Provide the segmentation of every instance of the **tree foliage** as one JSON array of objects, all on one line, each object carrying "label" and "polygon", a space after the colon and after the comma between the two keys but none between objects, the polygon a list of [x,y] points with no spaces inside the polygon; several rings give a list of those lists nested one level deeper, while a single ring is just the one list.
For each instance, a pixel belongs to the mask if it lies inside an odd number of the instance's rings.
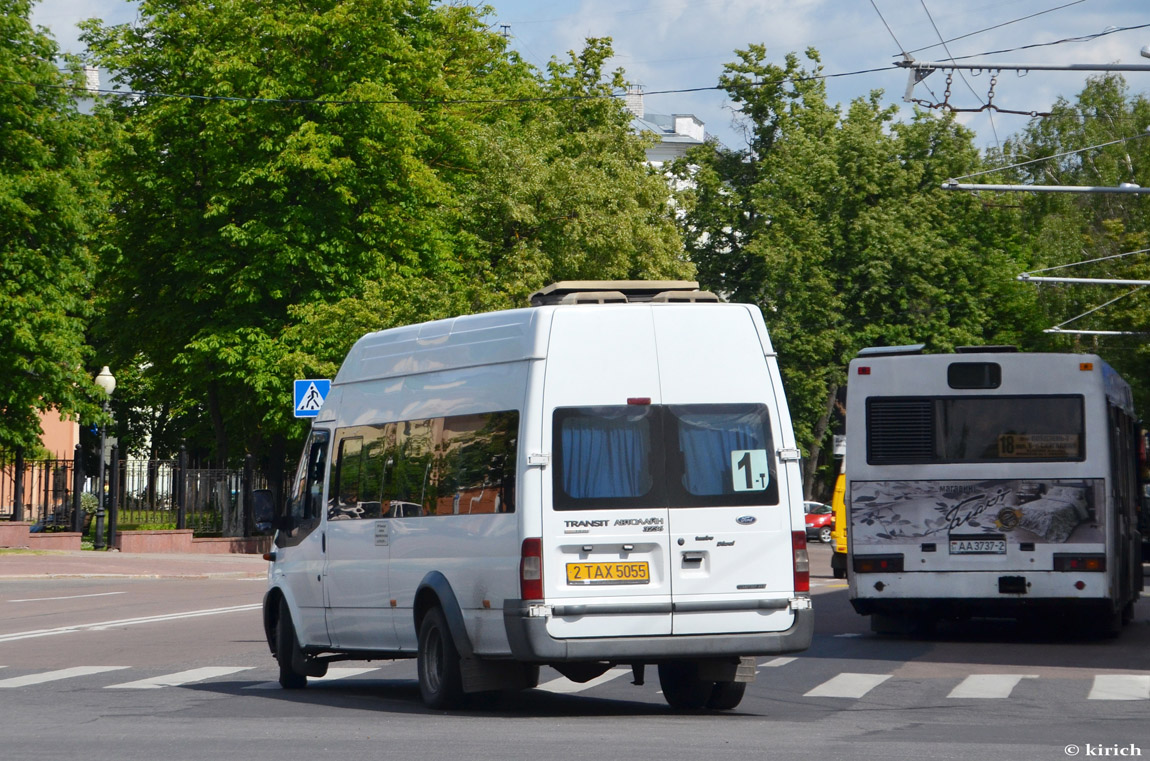
[{"label": "tree foliage", "polygon": [[354,339],[364,331],[453,314],[522,304],[525,295],[555,277],[675,276],[688,272],[671,218],[665,184],[641,165],[641,143],[629,134],[621,106],[613,101],[545,101],[543,96],[601,94],[614,80],[601,69],[611,47],[598,40],[545,76],[519,61],[472,7],[421,0],[310,0],[294,4],[221,1],[142,0],[134,25],[108,28],[89,22],[84,37],[95,60],[138,96],[109,99],[103,114],[119,133],[102,166],[113,192],[114,212],[103,232],[101,342],[148,377],[134,406],[155,410],[166,403],[186,436],[209,436],[216,457],[280,446],[303,429],[291,416],[291,378],[330,376]]},{"label": "tree foliage", "polygon": [[37,449],[41,433],[38,412],[53,410],[91,420],[98,416],[97,390],[85,365],[89,355],[85,340],[92,258],[87,247],[90,216],[97,206],[96,185],[85,161],[95,135],[79,116],[70,85],[78,83],[76,66],[64,75],[57,68],[58,47],[46,33],[31,26],[29,0],[0,0],[0,285],[0,356],[5,370],[0,374],[0,450]]},{"label": "tree foliage", "polygon": [[768,64],[763,46],[751,46],[729,67],[720,82],[739,105],[745,122],[746,148],[734,151],[711,144],[695,151],[677,166],[679,176],[694,183],[683,195],[686,245],[704,284],[737,300],[756,303],[762,307],[779,356],[797,435],[807,454],[808,490],[843,385],[846,365],[859,349],[873,345],[927,344],[932,350],[948,350],[963,344],[1025,342],[1037,333],[1030,292],[1012,281],[1021,268],[1017,212],[984,204],[978,198],[940,191],[943,180],[981,167],[972,134],[950,119],[916,113],[910,122],[892,124],[894,109],[880,106],[880,92],[853,101],[845,112],[828,104],[815,50],[805,54],[814,68],[803,68],[797,55],[787,55],[783,65]]},{"label": "tree foliage", "polygon": [[[1132,95],[1120,75],[1091,78],[1073,101],[1060,97],[1047,118],[1033,120],[1024,132],[1004,144],[1002,162],[1016,167],[1005,174],[1007,182],[1115,188],[1122,183],[1150,186],[1150,101],[1143,95]],[[1114,193],[1032,194],[1020,198],[1025,236],[1030,245],[1028,270],[1037,275],[1134,280],[1150,280],[1150,207],[1145,196]],[[1135,388],[1137,408],[1145,411],[1150,403],[1150,356],[1145,335],[1150,329],[1148,289],[1137,286],[1062,284],[1042,286],[1037,290],[1046,321],[1044,327],[1061,326],[1068,330],[1090,330],[1135,333],[1127,336],[1063,334],[1048,339],[1048,346],[1062,350],[1097,351],[1118,368]]]}]

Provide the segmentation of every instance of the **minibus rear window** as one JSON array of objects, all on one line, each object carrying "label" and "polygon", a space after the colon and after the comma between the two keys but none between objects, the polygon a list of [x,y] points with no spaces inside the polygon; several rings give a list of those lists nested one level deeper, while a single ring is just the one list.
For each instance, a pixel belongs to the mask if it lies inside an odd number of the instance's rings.
[{"label": "minibus rear window", "polygon": [[655,407],[626,405],[557,410],[555,420],[556,447],[560,454],[556,475],[556,483],[563,502],[571,509],[592,501],[600,506],[609,507],[645,506],[659,500],[655,494],[656,476],[654,443],[658,441],[658,411]]},{"label": "minibus rear window", "polygon": [[676,506],[778,504],[778,494],[769,421],[766,407],[756,404],[732,404],[728,405],[672,405],[668,407],[668,432],[675,437],[666,445],[674,467],[667,468],[672,475],[671,505]]},{"label": "minibus rear window", "polygon": [[726,405],[633,405],[557,409],[554,420],[554,507],[559,510],[613,508],[680,507],[778,504],[778,490],[768,412],[761,404],[730,404]]}]

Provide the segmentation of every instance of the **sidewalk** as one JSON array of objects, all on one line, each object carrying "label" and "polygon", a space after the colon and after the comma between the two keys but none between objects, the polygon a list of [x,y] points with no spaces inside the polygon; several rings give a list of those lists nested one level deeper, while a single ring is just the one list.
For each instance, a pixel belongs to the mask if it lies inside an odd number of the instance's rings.
[{"label": "sidewalk", "polygon": [[11,550],[0,550],[0,579],[99,578],[258,578],[266,576],[268,563],[259,555],[233,554],[180,554],[124,553],[112,551],[49,551],[35,552]]}]

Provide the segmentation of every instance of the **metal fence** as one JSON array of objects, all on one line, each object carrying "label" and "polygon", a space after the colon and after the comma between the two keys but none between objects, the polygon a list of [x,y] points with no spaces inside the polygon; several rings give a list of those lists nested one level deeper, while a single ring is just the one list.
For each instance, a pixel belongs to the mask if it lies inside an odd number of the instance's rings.
[{"label": "metal fence", "polygon": [[[0,469],[0,520],[25,520],[39,526],[49,526],[63,529],[74,526],[75,464],[72,460],[46,459],[44,460],[18,461]],[[23,510],[17,510],[17,498],[22,502]],[[17,473],[19,467],[24,478],[18,480]]]},{"label": "metal fence", "polygon": [[[113,458],[105,473],[104,510],[109,531],[133,529],[191,528],[196,536],[242,537],[257,534],[252,508],[252,491],[267,486],[267,478],[254,470],[249,457],[244,468],[193,467],[184,453],[176,460],[119,460],[113,447]],[[33,531],[73,530],[87,531],[99,506],[99,478],[84,473],[79,453],[71,460],[19,460],[0,469],[0,520],[23,520],[33,523]]]}]

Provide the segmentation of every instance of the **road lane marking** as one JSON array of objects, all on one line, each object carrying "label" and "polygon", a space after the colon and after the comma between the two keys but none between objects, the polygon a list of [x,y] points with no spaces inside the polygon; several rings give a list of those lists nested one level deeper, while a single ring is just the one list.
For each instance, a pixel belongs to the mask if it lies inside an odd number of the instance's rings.
[{"label": "road lane marking", "polygon": [[0,635],[0,643],[42,637],[86,631],[97,631],[120,627],[142,624],[162,622],[204,616],[262,609],[262,604],[256,603],[247,605],[208,609],[178,613],[84,624],[48,629],[36,630]]},{"label": "road lane marking", "polygon": [[1087,699],[1096,700],[1150,700],[1150,675],[1097,675]]},{"label": "road lane marking", "polygon": [[[343,668],[329,668],[327,674],[322,677],[308,677],[308,685],[320,682],[333,682],[351,678],[363,674],[379,670],[380,667],[357,668],[345,667]],[[276,681],[269,681],[243,687],[247,690],[273,690],[282,689],[281,685]]]},{"label": "road lane marking", "polygon": [[105,666],[103,667],[74,667],[0,680],[0,688],[15,688],[55,681],[125,669],[129,666]]},{"label": "road lane marking", "polygon": [[601,675],[585,683],[576,683],[564,677],[559,678],[538,686],[537,689],[559,694],[572,694],[584,691],[613,680],[623,675],[632,673],[630,668],[613,668]]},{"label": "road lane marking", "polygon": [[794,657],[778,657],[758,665],[761,667],[779,667],[787,665],[798,659]]},{"label": "road lane marking", "polygon": [[947,698],[961,698],[1000,699],[1009,698],[1013,690],[1022,679],[1037,679],[1036,675],[977,674],[968,676],[948,694]]},{"label": "road lane marking", "polygon": [[198,682],[247,670],[254,667],[204,667],[166,675],[106,686],[105,689],[158,689],[163,687],[176,686]]},{"label": "road lane marking", "polygon": [[889,679],[891,675],[852,673],[842,673],[805,693],[804,697],[819,697],[860,698],[879,685]]},{"label": "road lane marking", "polygon": [[48,601],[65,600],[86,598],[108,596],[126,594],[125,590],[116,592],[98,593],[79,595],[65,596],[42,598],[32,598],[8,600],[9,603],[20,603],[29,602]]}]

